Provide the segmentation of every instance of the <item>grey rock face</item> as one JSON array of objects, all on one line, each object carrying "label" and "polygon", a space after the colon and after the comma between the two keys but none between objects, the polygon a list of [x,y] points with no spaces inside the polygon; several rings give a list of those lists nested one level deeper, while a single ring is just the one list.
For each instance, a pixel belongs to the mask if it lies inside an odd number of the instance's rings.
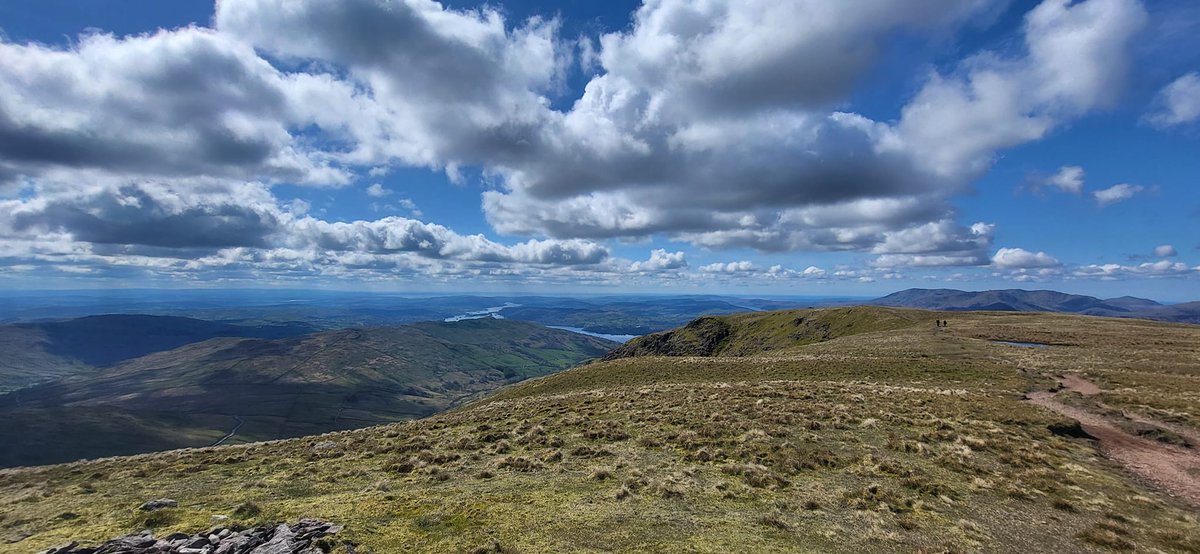
[{"label": "grey rock face", "polygon": [[217,528],[193,535],[174,533],[158,540],[148,532],[118,538],[95,547],[82,547],[76,542],[44,551],[39,554],[157,554],[162,553],[185,554],[317,554],[321,552],[314,544],[317,540],[342,531],[341,526],[312,519],[303,519],[294,525],[283,524],[240,530]]}]

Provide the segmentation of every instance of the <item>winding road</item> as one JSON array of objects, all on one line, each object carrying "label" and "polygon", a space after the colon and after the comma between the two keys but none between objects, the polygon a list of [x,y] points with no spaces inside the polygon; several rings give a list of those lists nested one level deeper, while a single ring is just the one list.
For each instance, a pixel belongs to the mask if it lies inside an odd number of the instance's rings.
[{"label": "winding road", "polygon": [[236,415],[233,416],[237,423],[233,429],[227,434],[218,440],[214,442],[211,446],[219,446],[227,440],[235,435],[238,430],[242,427],[245,422],[240,416]]}]

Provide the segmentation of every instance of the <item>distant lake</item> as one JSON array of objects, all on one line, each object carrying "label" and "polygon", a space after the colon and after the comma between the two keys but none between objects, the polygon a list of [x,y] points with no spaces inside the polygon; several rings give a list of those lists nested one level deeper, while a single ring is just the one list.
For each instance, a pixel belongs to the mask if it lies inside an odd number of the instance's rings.
[{"label": "distant lake", "polygon": [[601,338],[617,342],[624,343],[641,335],[620,335],[597,333],[586,331],[578,327],[558,326],[550,325],[546,327],[563,330],[594,337]]},{"label": "distant lake", "polygon": [[498,313],[504,309],[518,307],[522,305],[509,302],[501,306],[490,307],[483,310],[473,311],[443,319],[446,322],[455,322],[467,320],[487,318],[490,317],[496,319],[505,319]]}]

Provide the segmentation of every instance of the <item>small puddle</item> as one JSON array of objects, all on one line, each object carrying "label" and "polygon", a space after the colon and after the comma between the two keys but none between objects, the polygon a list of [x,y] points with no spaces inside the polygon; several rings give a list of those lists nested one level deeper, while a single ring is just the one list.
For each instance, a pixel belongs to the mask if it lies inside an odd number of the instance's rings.
[{"label": "small puddle", "polygon": [[994,343],[1002,344],[1012,346],[1030,348],[1047,348],[1052,346],[1048,344],[1029,342],[1009,341],[995,340]]}]

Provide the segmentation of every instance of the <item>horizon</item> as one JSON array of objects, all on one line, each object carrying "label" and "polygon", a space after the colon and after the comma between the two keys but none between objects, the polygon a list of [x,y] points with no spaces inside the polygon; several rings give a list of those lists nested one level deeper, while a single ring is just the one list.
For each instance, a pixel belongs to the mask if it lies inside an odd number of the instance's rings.
[{"label": "horizon", "polygon": [[[52,1],[0,6],[0,287],[15,290],[227,288],[507,294],[694,293],[877,297],[908,288],[1045,289],[1099,297],[1136,296],[1167,302],[1191,301],[1200,279],[1200,188],[1200,37],[1200,7],[1183,0],[1024,1],[998,4],[933,1],[920,6],[884,5],[870,13],[839,5],[715,3],[687,11],[672,1],[603,3],[364,1],[297,4],[287,11],[269,0],[128,1],[119,14],[98,4]],[[370,32],[349,32],[364,20],[379,22]],[[788,22],[811,19],[822,24],[797,29]]]},{"label": "horizon", "polygon": [[0,290],[0,298],[51,296],[75,294],[86,297],[99,297],[105,294],[160,293],[188,293],[192,295],[256,295],[267,293],[274,295],[342,295],[385,296],[398,299],[462,298],[578,298],[646,298],[669,299],[694,298],[722,298],[776,300],[870,301],[909,291],[942,291],[972,293],[999,292],[1047,292],[1096,298],[1106,300],[1129,297],[1150,300],[1166,305],[1182,304],[1200,301],[1195,297],[1183,297],[1179,299],[1165,299],[1151,295],[1128,294],[1108,295],[1089,294],[1049,288],[963,289],[948,287],[914,287],[876,294],[792,294],[764,291],[760,293],[749,292],[647,291],[600,290],[572,292],[566,291],[537,292],[513,290],[473,290],[467,289],[448,291],[376,290],[321,288],[190,287],[170,288],[109,287],[104,288],[16,289]]}]

